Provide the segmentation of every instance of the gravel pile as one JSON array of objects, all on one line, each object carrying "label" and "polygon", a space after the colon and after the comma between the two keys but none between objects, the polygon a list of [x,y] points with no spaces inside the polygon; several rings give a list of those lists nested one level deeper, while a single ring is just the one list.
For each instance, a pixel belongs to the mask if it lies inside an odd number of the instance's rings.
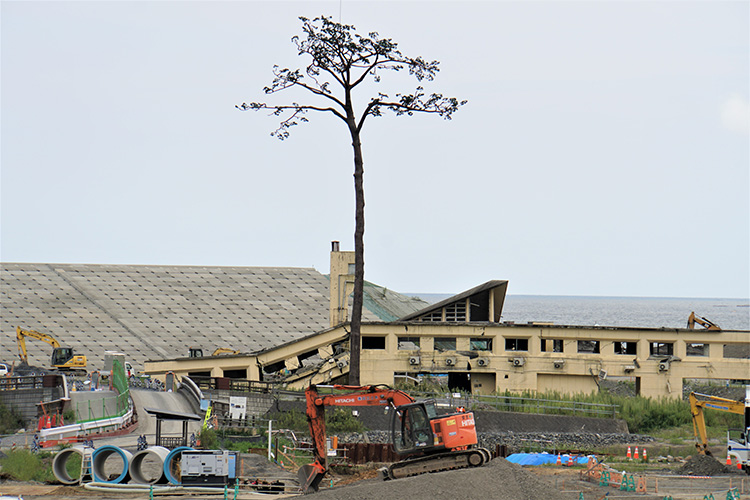
[{"label": "gravel pile", "polygon": [[[654,438],[646,435],[628,434],[605,434],[580,432],[566,433],[547,432],[543,433],[515,432],[478,432],[479,445],[494,451],[497,445],[506,445],[509,453],[530,449],[549,450],[565,449],[590,450],[615,445],[641,444],[654,442]],[[390,443],[390,433],[386,431],[368,431],[362,434],[358,433],[339,435],[339,441],[346,443],[366,442],[375,443]]]},{"label": "gravel pile", "polygon": [[679,475],[702,476],[707,476],[722,475],[731,472],[727,467],[712,456],[698,454],[693,456],[682,466],[674,471],[674,473]]},{"label": "gravel pile", "polygon": [[557,490],[553,486],[517,465],[511,463],[502,458],[498,458],[481,467],[421,475],[392,481],[383,481],[379,479],[368,480],[355,484],[322,490],[309,498],[315,499],[352,500],[395,498],[442,500],[455,500],[459,498],[463,500],[484,500],[494,498],[501,498],[505,500],[573,500],[578,498],[577,494],[565,494]]}]

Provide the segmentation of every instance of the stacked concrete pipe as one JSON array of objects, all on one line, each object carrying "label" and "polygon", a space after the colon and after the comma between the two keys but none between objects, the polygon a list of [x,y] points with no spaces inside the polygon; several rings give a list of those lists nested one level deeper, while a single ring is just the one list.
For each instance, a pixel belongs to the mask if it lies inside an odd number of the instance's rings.
[{"label": "stacked concrete pipe", "polygon": [[80,456],[81,464],[85,460],[87,456],[90,458],[93,452],[93,448],[81,445],[77,445],[70,448],[63,449],[54,457],[52,465],[53,473],[59,482],[65,485],[74,485],[79,483],[81,479],[80,477],[71,477],[67,469],[67,464],[69,459],[76,455]]},{"label": "stacked concrete pipe", "polygon": [[[168,482],[164,473],[164,464],[170,453],[169,449],[159,446],[152,446],[133,455],[130,464],[129,470],[131,478],[135,483],[144,484],[160,484]],[[144,461],[149,458],[155,460],[159,472],[157,477],[147,477],[144,465]]]},{"label": "stacked concrete pipe", "polygon": [[[95,482],[111,483],[116,484],[129,481],[129,466],[133,456],[131,453],[116,446],[110,445],[105,445],[95,450],[92,455],[92,468],[93,478]],[[116,478],[109,480],[105,472],[104,468],[106,460],[114,454],[119,455],[123,463],[122,467],[122,471]]]}]

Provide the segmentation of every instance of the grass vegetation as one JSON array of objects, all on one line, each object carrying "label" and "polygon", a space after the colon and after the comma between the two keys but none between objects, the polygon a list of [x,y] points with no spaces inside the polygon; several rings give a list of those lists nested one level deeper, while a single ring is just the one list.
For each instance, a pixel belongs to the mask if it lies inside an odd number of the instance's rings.
[{"label": "grass vegetation", "polygon": [[11,434],[22,428],[24,424],[21,414],[14,408],[9,408],[0,402],[0,434]]},{"label": "grass vegetation", "polygon": [[[6,457],[0,459],[0,466],[2,470],[2,475],[18,481],[35,481],[49,483],[56,482],[51,466],[53,454],[49,453],[44,453],[34,454],[27,450],[21,449],[8,452]],[[80,463],[79,470],[75,472],[76,477],[80,472]]]}]

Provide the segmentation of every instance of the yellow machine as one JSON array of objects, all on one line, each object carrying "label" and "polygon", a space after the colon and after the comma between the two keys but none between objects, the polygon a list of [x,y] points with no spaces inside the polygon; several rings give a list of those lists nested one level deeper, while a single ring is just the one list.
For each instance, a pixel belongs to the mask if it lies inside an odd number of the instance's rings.
[{"label": "yellow machine", "polygon": [[715,396],[691,392],[689,398],[693,420],[694,433],[696,440],[696,448],[700,454],[713,455],[708,449],[708,440],[703,409],[708,408],[737,414],[745,416],[742,429],[729,429],[727,435],[727,444],[728,454],[743,463],[743,468],[747,471],[749,466],[748,453],[750,426],[750,407],[743,401],[736,401]]},{"label": "yellow machine", "polygon": [[708,330],[720,331],[721,329],[720,327],[706,318],[697,316],[692,311],[688,319],[687,326],[688,329],[695,329],[695,324],[697,323],[703,327]]},{"label": "yellow machine", "polygon": [[52,346],[53,350],[51,358],[51,364],[54,368],[67,371],[86,372],[87,362],[86,357],[81,355],[75,355],[72,348],[61,347],[58,341],[50,335],[31,330],[24,330],[17,326],[17,340],[19,351],[19,356],[23,364],[28,365],[28,356],[26,346],[26,337],[37,339],[47,343]]},{"label": "yellow machine", "polygon": [[[217,348],[210,356],[229,355],[235,355],[240,354],[240,351],[228,348],[221,348]],[[203,357],[203,352],[201,348],[197,347],[189,347],[189,358]]]}]

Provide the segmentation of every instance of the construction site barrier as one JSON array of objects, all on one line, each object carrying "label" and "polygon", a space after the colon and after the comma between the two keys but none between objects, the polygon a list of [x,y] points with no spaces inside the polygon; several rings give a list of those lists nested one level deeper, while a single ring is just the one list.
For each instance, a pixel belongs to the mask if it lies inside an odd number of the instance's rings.
[{"label": "construction site barrier", "polygon": [[[167,457],[170,453],[168,449],[161,446],[154,446],[140,451],[133,455],[129,466],[129,470],[131,478],[135,483],[144,484],[162,484],[167,482],[164,472],[164,463]],[[157,477],[147,477],[144,465],[146,459],[156,460],[148,468],[156,468],[159,472]]]},{"label": "construction site barrier", "polygon": [[[94,481],[107,483],[118,484],[122,482],[127,482],[129,478],[129,466],[133,455],[128,451],[112,445],[105,445],[95,450],[92,455],[92,470]],[[108,480],[109,476],[105,473],[105,464],[108,458],[116,454],[122,459],[122,471],[115,479]]]},{"label": "construction site barrier", "polygon": [[185,446],[181,446],[172,450],[167,456],[164,461],[163,469],[164,475],[170,484],[179,485],[181,484],[180,480],[172,474],[177,471],[178,461],[181,460],[181,455],[183,451],[193,451],[193,448]]},{"label": "construction site barrier", "polygon": [[80,482],[81,476],[73,477],[69,474],[67,469],[68,461],[75,455],[79,456],[82,464],[85,462],[86,458],[92,456],[93,448],[85,446],[75,446],[73,447],[64,449],[61,451],[54,457],[52,465],[53,473],[57,480],[64,485],[74,485]]}]

